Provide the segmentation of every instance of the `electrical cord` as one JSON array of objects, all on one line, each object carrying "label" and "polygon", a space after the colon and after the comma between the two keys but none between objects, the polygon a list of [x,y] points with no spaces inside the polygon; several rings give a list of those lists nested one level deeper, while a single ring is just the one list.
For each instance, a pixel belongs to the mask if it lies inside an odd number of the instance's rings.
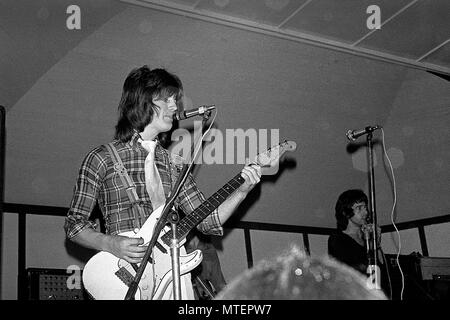
[{"label": "electrical cord", "polygon": [[[401,239],[399,231],[395,223],[394,218],[394,213],[397,201],[397,197],[396,184],[395,177],[391,161],[386,151],[385,144],[385,136],[383,128],[381,128],[382,134],[382,141],[383,151],[385,156],[388,161],[391,172],[393,184],[393,191],[394,199],[390,217],[391,218],[391,222],[395,229],[398,239],[398,250],[396,256],[396,262],[400,272],[401,276],[401,285],[400,300],[403,300],[403,295],[405,284],[405,278],[399,261],[399,257],[401,252]],[[391,288],[391,296],[392,294],[392,286]]]}]

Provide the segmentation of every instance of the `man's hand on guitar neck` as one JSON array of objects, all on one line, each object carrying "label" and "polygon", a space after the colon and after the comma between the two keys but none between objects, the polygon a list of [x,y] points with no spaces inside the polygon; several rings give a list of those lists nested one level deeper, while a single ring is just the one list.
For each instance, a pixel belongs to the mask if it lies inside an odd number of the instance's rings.
[{"label": "man's hand on guitar neck", "polygon": [[260,182],[261,176],[261,168],[259,165],[253,164],[249,164],[251,165],[247,165],[242,169],[241,174],[245,181],[239,188],[238,191],[246,195],[249,192]]},{"label": "man's hand on guitar neck", "polygon": [[218,211],[219,218],[222,224],[224,224],[243,200],[245,199],[247,195],[254,187],[260,181],[261,175],[261,166],[253,164],[245,166],[242,170],[241,174],[245,181],[242,184],[236,191],[232,194],[219,206]]}]

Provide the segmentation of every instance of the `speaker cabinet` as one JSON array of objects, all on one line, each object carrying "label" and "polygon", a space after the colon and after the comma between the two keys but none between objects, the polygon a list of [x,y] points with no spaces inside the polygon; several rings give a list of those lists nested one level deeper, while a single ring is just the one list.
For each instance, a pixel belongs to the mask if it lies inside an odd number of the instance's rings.
[{"label": "speaker cabinet", "polygon": [[396,255],[387,254],[386,256],[388,264],[390,280],[392,291],[392,300],[431,300],[432,298],[422,280],[420,272],[420,264],[417,256],[411,255],[400,255],[399,260],[400,268],[398,265]]},{"label": "speaker cabinet", "polygon": [[[29,268],[28,268],[26,273],[27,293],[27,300],[84,300],[88,299],[87,294],[82,285],[81,276],[81,271],[77,274],[73,273],[69,273],[64,269]],[[75,277],[79,277],[79,279],[73,278]]]},{"label": "speaker cabinet", "polygon": [[401,267],[401,272],[398,266],[396,255],[386,254],[388,265],[392,288],[392,300],[450,300],[450,258],[443,258],[425,257],[414,255],[399,255],[399,263]]}]

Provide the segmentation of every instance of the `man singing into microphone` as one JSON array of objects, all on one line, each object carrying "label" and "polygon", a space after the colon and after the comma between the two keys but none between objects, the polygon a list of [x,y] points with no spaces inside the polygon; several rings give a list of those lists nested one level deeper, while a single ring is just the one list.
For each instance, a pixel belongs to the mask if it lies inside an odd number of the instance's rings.
[{"label": "man singing into microphone", "polygon": [[[365,233],[371,226],[367,224],[368,210],[368,199],[366,195],[362,190],[356,189],[351,189],[344,192],[339,196],[335,206],[335,216],[337,223],[337,232],[329,237],[328,242],[328,251],[329,255],[366,275],[369,261],[367,251],[366,238]],[[387,289],[383,272],[381,272],[381,287],[385,290]],[[380,244],[381,234],[378,230],[377,240]],[[378,266],[381,266],[382,259],[378,258]],[[373,229],[368,231],[372,233]]]},{"label": "man singing into microphone", "polygon": [[[74,190],[73,196],[64,226],[67,238],[83,246],[110,253],[130,263],[140,263],[146,251],[143,239],[123,236],[120,233],[138,230],[157,207],[163,205],[177,180],[183,164],[183,159],[176,155],[170,154],[161,144],[163,135],[169,133],[172,128],[174,115],[183,95],[183,87],[178,77],[163,69],[152,69],[144,66],[132,70],[124,82],[122,95],[119,105],[119,115],[114,139],[111,144],[115,149],[135,189],[138,200],[133,206],[129,193],[124,186],[109,149],[104,145],[99,146],[90,151],[83,159]],[[198,230],[206,234],[223,235],[222,225],[260,180],[261,172],[260,167],[253,165],[243,167],[241,174],[246,181],[216,209],[197,226]],[[175,206],[186,214],[190,213],[206,200],[191,175],[189,175],[175,202]],[[101,210],[105,223],[106,233],[101,233],[90,218],[96,202]],[[182,277],[182,299],[194,299],[192,286],[188,274]]]}]

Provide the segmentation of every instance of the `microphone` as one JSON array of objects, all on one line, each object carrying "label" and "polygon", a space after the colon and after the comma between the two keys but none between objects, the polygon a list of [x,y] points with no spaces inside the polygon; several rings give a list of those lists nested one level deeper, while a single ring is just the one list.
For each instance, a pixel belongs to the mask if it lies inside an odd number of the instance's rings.
[{"label": "microphone", "polygon": [[215,109],[215,105],[204,105],[197,108],[188,110],[180,111],[175,112],[174,116],[173,117],[177,120],[182,120],[195,116],[204,114],[204,113],[209,111]]},{"label": "microphone", "polygon": [[348,130],[347,134],[346,135],[349,140],[354,141],[360,136],[365,134],[370,133],[378,129],[382,128],[381,126],[377,125],[373,126],[368,126],[363,129],[359,130]]},{"label": "microphone", "polygon": [[361,232],[362,230],[363,234],[365,240],[370,239],[370,235],[373,231],[373,225],[371,224],[366,224],[361,227]]},{"label": "microphone", "polygon": [[369,253],[371,249],[371,245],[373,226],[372,224],[366,224],[361,227],[361,230],[363,234],[363,239],[364,239],[367,252],[368,253]]}]

